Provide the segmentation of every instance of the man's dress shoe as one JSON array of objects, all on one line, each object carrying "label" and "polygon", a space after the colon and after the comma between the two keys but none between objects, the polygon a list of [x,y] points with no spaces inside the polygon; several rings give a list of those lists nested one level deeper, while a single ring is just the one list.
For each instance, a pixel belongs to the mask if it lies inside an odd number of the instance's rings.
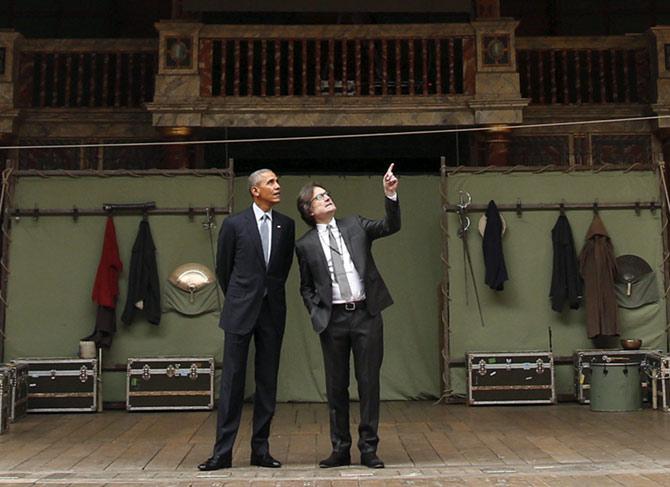
[{"label": "man's dress shoe", "polygon": [[370,468],[384,468],[384,464],[382,460],[377,456],[375,452],[368,453],[361,453],[361,464]]},{"label": "man's dress shoe", "polygon": [[281,462],[272,457],[268,452],[264,455],[258,455],[252,454],[250,459],[250,463],[252,466],[256,466],[268,468],[281,468]]},{"label": "man's dress shoe", "polygon": [[231,458],[227,456],[213,456],[208,459],[204,462],[198,465],[198,469],[201,471],[209,471],[227,468],[231,468],[232,464]]},{"label": "man's dress shoe", "polygon": [[324,459],[319,462],[319,468],[330,468],[350,465],[351,463],[350,457],[349,453],[342,453],[332,452],[328,458]]}]

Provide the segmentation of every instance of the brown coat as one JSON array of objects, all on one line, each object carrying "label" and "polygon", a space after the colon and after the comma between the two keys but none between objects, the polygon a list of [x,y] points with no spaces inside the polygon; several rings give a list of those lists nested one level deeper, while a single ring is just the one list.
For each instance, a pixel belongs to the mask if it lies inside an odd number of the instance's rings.
[{"label": "brown coat", "polygon": [[586,236],[586,240],[579,257],[580,265],[580,272],[584,280],[585,301],[587,317],[587,333],[589,338],[600,336],[619,336],[618,308],[615,290],[615,279],[617,271],[613,247],[601,218],[596,213]]}]

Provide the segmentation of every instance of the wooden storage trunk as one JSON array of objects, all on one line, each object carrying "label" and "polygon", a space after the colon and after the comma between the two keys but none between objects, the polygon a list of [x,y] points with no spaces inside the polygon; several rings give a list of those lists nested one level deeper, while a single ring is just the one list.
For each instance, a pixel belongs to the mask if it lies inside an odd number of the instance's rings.
[{"label": "wooden storage trunk", "polygon": [[652,408],[666,411],[670,411],[670,355],[659,351],[648,354],[643,370],[651,383]]},{"label": "wooden storage trunk", "polygon": [[[625,350],[589,349],[587,350],[576,350],[573,357],[575,373],[575,395],[578,402],[584,404],[590,404],[591,363],[604,363],[622,361],[639,362],[644,371],[647,357],[651,353],[661,353],[660,351],[650,350]],[[646,375],[642,374],[642,389],[643,399],[646,399],[649,381]]]},{"label": "wooden storage trunk", "polygon": [[4,433],[8,430],[10,411],[10,376],[8,368],[4,367],[0,367],[0,434]]},{"label": "wooden storage trunk", "polygon": [[29,377],[29,369],[27,364],[19,364],[14,362],[10,362],[8,367],[10,375],[10,421],[15,422],[27,413],[28,401]]},{"label": "wooden storage trunk", "polygon": [[473,405],[516,404],[552,404],[556,402],[554,371],[554,362],[552,353],[543,351],[528,351],[524,352],[466,352],[466,360],[468,371],[468,404]]},{"label": "wooden storage trunk", "polygon": [[28,397],[27,412],[93,412],[97,411],[98,369],[97,359],[61,358],[21,358],[12,362],[19,365],[26,364],[28,367]]},{"label": "wooden storage trunk", "polygon": [[214,380],[215,368],[214,359],[210,357],[152,357],[148,358],[129,358],[127,366],[127,396],[126,407],[128,411],[157,410],[209,410],[213,408],[214,402]]}]

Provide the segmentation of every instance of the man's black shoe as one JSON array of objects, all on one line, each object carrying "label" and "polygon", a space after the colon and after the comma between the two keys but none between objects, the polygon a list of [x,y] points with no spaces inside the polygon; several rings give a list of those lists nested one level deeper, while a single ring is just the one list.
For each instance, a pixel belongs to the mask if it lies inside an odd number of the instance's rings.
[{"label": "man's black shoe", "polygon": [[198,465],[198,469],[201,471],[209,471],[227,468],[231,468],[232,464],[232,460],[229,456],[223,455],[225,456],[214,456],[208,459],[204,462]]},{"label": "man's black shoe", "polygon": [[252,454],[250,459],[250,463],[252,466],[256,466],[268,468],[281,468],[281,462],[272,457],[268,452],[264,455],[256,455]]},{"label": "man's black shoe", "polygon": [[342,453],[332,452],[328,458],[324,459],[319,462],[319,468],[330,468],[343,466],[347,466],[351,464],[350,455],[349,453]]},{"label": "man's black shoe", "polygon": [[384,468],[384,464],[382,460],[377,456],[375,452],[368,453],[361,453],[361,464],[370,468]]}]

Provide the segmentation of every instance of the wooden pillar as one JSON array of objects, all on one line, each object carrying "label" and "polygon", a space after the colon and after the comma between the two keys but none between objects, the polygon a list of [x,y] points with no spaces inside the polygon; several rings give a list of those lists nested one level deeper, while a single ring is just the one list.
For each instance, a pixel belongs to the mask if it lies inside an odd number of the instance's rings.
[{"label": "wooden pillar", "polygon": [[500,0],[475,0],[476,17],[479,19],[493,19],[500,18]]},{"label": "wooden pillar", "polygon": [[507,166],[509,162],[510,129],[506,127],[492,127],[489,132],[486,133],[485,143],[486,147],[486,165],[499,166]]},{"label": "wooden pillar", "polygon": [[187,144],[176,144],[173,142],[187,141],[191,136],[193,131],[191,127],[162,127],[160,130],[168,144],[164,146],[164,156],[163,163],[161,168],[166,169],[183,169],[192,168],[191,147]]},{"label": "wooden pillar", "polygon": [[[668,229],[668,220],[670,217],[670,206],[667,202],[666,185],[670,183],[670,172],[667,165],[670,161],[670,127],[656,128],[655,133],[661,143],[663,157],[659,164],[659,172],[663,173],[658,175],[665,180],[660,183],[662,207],[666,210],[661,212],[661,217],[662,227],[667,230],[662,232],[663,242],[663,263],[664,289],[668,289],[670,285],[670,264],[668,257],[670,254],[670,229]],[[670,300],[666,300],[665,310],[666,318],[666,323],[670,323]],[[665,330],[666,336],[666,351],[670,351],[670,336],[667,326]]]},{"label": "wooden pillar", "polygon": [[[18,153],[17,148],[12,150],[0,150],[0,171],[7,168],[11,168],[16,169],[18,164],[16,160]],[[6,132],[0,132],[0,146],[11,146],[16,144],[16,138],[15,134]]]},{"label": "wooden pillar", "polygon": [[[12,177],[6,190],[5,197],[0,208],[0,311],[0,363],[4,362],[6,319],[6,308],[7,288],[9,272],[9,264],[8,260],[10,222],[9,215],[4,211],[11,199],[13,191]],[[0,132],[0,145],[6,146],[11,145],[17,140],[14,133]],[[11,162],[5,162],[10,160],[10,150],[0,150],[0,159],[2,162],[1,169],[14,166]]]}]

